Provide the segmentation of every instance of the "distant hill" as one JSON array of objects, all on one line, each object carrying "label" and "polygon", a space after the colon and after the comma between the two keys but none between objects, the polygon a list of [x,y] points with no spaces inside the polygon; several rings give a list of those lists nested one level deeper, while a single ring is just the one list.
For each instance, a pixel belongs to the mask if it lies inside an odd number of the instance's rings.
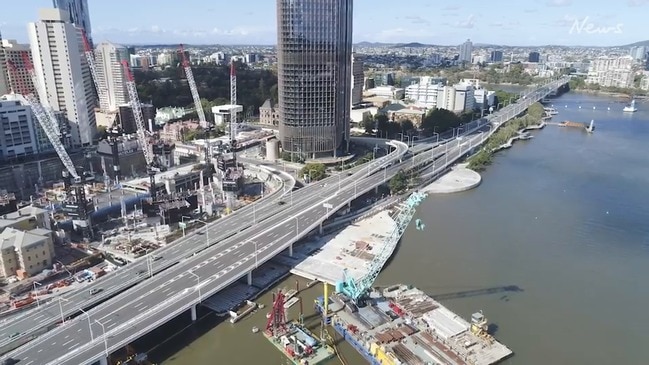
[{"label": "distant hill", "polygon": [[424,44],[417,42],[412,42],[410,43],[402,43],[394,45],[395,48],[420,48],[431,47],[431,45]]},{"label": "distant hill", "polygon": [[622,46],[620,47],[640,47],[644,46],[645,47],[649,47],[649,40],[645,40],[645,41],[636,42],[634,43]]},{"label": "distant hill", "polygon": [[355,43],[354,45],[362,47],[377,47],[392,46],[393,44],[377,42],[371,42],[363,41],[361,42]]}]

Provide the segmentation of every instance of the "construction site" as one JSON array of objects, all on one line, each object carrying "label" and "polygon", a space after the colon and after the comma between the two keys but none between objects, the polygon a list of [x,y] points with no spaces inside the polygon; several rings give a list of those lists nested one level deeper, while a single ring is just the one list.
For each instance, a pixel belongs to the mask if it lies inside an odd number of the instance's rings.
[{"label": "construction site", "polygon": [[[5,193],[0,208],[11,210],[28,196],[30,204],[48,209],[58,228],[70,232],[69,241],[91,242],[107,236],[106,232],[96,232],[97,225],[121,216],[129,246],[133,241],[130,234],[138,230],[151,231],[134,239],[148,241],[151,246],[143,249],[153,249],[169,231],[168,226],[179,223],[183,216],[220,216],[258,198],[264,192],[246,192],[246,182],[260,183],[254,174],[247,174],[235,153],[241,146],[254,144],[268,136],[262,133],[244,141],[240,146],[237,140],[237,113],[242,107],[230,109],[232,113],[229,117],[229,139],[226,144],[221,140],[213,147],[210,142],[214,126],[205,116],[187,54],[181,44],[178,51],[182,58],[182,66],[192,97],[201,127],[207,136],[199,145],[200,163],[171,169],[175,146],[174,141],[162,140],[149,121],[145,121],[133,74],[127,61],[122,61],[135,131],[134,135],[124,135],[118,125],[108,129],[106,138],[97,146],[68,154],[67,129],[55,110],[42,102],[23,85],[23,90],[14,90],[21,104],[30,106],[36,119],[52,145],[58,159],[29,162],[5,176],[0,171],[0,181],[7,180],[7,186],[15,185],[20,197]],[[99,87],[93,49],[84,34],[85,58],[95,86],[97,96],[101,99],[107,91]],[[39,89],[39,81],[26,51],[22,56],[22,65],[9,64],[10,72],[29,72],[35,89]],[[236,106],[237,96],[235,67],[233,62],[230,75],[231,104]],[[121,169],[121,159],[128,159],[132,170],[129,176],[146,176],[125,181]],[[135,244],[133,248],[123,250],[137,255],[143,245]],[[103,171],[103,179],[99,177],[98,170]],[[121,232],[110,231],[108,235]],[[119,243],[120,250],[125,246]]]}]

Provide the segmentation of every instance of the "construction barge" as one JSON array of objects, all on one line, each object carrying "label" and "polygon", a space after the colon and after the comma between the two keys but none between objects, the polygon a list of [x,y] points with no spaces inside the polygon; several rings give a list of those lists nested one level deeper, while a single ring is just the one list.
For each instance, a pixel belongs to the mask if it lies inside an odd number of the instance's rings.
[{"label": "construction barge", "polygon": [[496,364],[513,355],[511,350],[494,339],[489,333],[489,325],[486,317],[480,312],[474,313],[469,323],[418,289],[403,285],[397,285],[384,289],[371,291],[363,301],[358,303],[341,294],[332,295],[326,303],[323,296],[315,300],[315,309],[321,314],[325,313],[325,321],[332,325],[336,332],[349,343],[372,365],[398,365],[402,364],[415,365],[435,364],[454,365],[485,365]]}]

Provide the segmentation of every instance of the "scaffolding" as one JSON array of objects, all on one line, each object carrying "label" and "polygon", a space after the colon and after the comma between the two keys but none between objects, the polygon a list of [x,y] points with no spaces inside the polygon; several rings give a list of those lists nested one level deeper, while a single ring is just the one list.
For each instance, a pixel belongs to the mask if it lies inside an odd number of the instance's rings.
[{"label": "scaffolding", "polygon": [[397,244],[410,223],[415,214],[417,206],[426,198],[427,194],[418,191],[411,194],[406,201],[399,205],[398,209],[399,211],[394,220],[396,224],[389,236],[385,238],[385,244],[381,250],[375,257],[370,264],[369,270],[364,276],[357,280],[351,277],[345,268],[343,272],[343,281],[336,283],[336,291],[345,295],[355,301],[361,298],[371,287],[385,264],[391,256],[395,249]]}]

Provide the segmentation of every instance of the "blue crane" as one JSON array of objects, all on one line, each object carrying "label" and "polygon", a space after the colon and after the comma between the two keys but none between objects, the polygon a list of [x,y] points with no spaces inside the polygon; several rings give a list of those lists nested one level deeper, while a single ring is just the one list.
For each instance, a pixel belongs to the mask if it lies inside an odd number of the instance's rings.
[{"label": "blue crane", "polygon": [[381,250],[370,263],[370,267],[366,275],[356,280],[348,273],[346,269],[343,272],[343,280],[336,283],[336,292],[343,294],[355,301],[361,298],[372,286],[383,267],[394,251],[398,242],[402,236],[415,214],[417,206],[426,198],[427,194],[422,192],[415,192],[410,195],[406,201],[399,206],[399,212],[395,218],[396,226],[385,240],[386,241]]}]

